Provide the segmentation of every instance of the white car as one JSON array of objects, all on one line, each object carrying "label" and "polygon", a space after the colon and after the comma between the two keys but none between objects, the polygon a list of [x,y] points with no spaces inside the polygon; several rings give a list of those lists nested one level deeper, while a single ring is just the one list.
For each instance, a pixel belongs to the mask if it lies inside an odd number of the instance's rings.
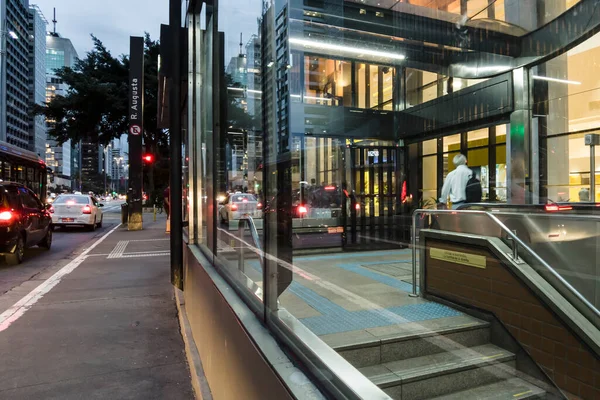
[{"label": "white car", "polygon": [[103,218],[103,214],[101,210],[102,204],[97,201],[94,197],[87,195],[64,194],[58,196],[54,201],[50,210],[52,214],[52,223],[53,227],[70,226],[84,226],[93,231],[98,227],[102,227]]},{"label": "white car", "polygon": [[227,223],[232,220],[236,220],[246,215],[256,218],[262,218],[262,205],[254,195],[246,193],[236,193],[234,194],[229,194],[221,204],[219,211],[219,218],[222,223]]}]

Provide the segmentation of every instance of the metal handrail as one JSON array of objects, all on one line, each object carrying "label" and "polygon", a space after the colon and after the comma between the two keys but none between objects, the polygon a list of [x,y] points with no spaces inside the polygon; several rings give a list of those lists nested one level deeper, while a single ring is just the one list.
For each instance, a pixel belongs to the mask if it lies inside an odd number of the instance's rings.
[{"label": "metal handrail", "polygon": [[[567,281],[559,274],[544,260],[520,239],[494,215],[488,211],[470,210],[444,210],[418,209],[413,212],[412,219],[412,236],[411,240],[412,252],[412,266],[413,288],[411,296],[417,296],[417,273],[416,258],[417,252],[416,248],[417,226],[417,216],[440,214],[466,214],[485,215],[491,219],[503,231],[507,234],[508,238],[513,242],[513,252],[516,247],[520,247],[536,260],[580,301],[593,312],[596,318],[600,318],[600,311],[584,297]],[[424,277],[424,262],[421,262],[419,268],[421,277]]]},{"label": "metal handrail", "polygon": [[[243,239],[243,233],[246,226],[249,228],[253,242],[255,248],[260,249],[262,248],[260,242],[260,240],[257,229],[252,217],[247,215],[239,219],[238,226],[238,235],[240,239]],[[240,248],[240,251],[238,261],[238,265],[239,269],[243,271],[244,260],[243,256],[244,252],[243,244]],[[262,252],[256,253],[258,254],[260,261],[262,267],[264,268],[264,258]]]}]

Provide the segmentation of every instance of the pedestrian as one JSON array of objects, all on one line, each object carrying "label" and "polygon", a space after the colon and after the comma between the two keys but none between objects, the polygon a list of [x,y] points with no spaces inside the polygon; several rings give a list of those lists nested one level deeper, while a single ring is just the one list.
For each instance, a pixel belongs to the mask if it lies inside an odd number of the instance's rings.
[{"label": "pedestrian", "polygon": [[446,205],[449,197],[452,204],[452,209],[456,209],[461,205],[467,201],[467,196],[466,192],[467,184],[473,175],[472,170],[467,167],[467,158],[462,154],[458,154],[453,158],[453,162],[456,168],[448,174],[443,185],[441,196],[439,202]]},{"label": "pedestrian", "polygon": [[170,186],[168,186],[163,192],[163,197],[164,209],[166,213],[167,217],[167,219],[169,219],[170,213]]}]

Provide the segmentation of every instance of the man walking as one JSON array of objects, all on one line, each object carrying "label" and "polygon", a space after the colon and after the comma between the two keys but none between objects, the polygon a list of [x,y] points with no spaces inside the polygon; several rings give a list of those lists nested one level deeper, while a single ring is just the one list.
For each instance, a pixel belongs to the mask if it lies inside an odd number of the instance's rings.
[{"label": "man walking", "polygon": [[453,158],[453,162],[456,168],[447,175],[446,180],[443,185],[442,191],[440,199],[440,203],[447,204],[449,196],[452,204],[452,209],[456,209],[467,200],[466,190],[468,181],[472,177],[473,173],[467,166],[467,158],[462,154],[458,154]]}]

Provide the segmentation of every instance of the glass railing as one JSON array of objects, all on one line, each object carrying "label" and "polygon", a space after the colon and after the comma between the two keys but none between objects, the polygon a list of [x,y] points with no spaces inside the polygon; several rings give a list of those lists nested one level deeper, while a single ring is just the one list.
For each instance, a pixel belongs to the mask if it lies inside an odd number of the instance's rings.
[{"label": "glass railing", "polygon": [[[429,210],[423,209],[414,211],[413,218],[412,245],[413,257],[413,283],[418,270],[419,248],[418,241],[420,229],[425,228],[502,239],[511,249],[511,256],[515,261],[527,263],[596,326],[600,329],[600,274],[598,245],[600,241],[600,218],[587,215],[576,215],[554,214],[541,212],[537,213],[493,212],[469,210]],[[413,294],[417,294],[417,285],[413,284]]]}]

